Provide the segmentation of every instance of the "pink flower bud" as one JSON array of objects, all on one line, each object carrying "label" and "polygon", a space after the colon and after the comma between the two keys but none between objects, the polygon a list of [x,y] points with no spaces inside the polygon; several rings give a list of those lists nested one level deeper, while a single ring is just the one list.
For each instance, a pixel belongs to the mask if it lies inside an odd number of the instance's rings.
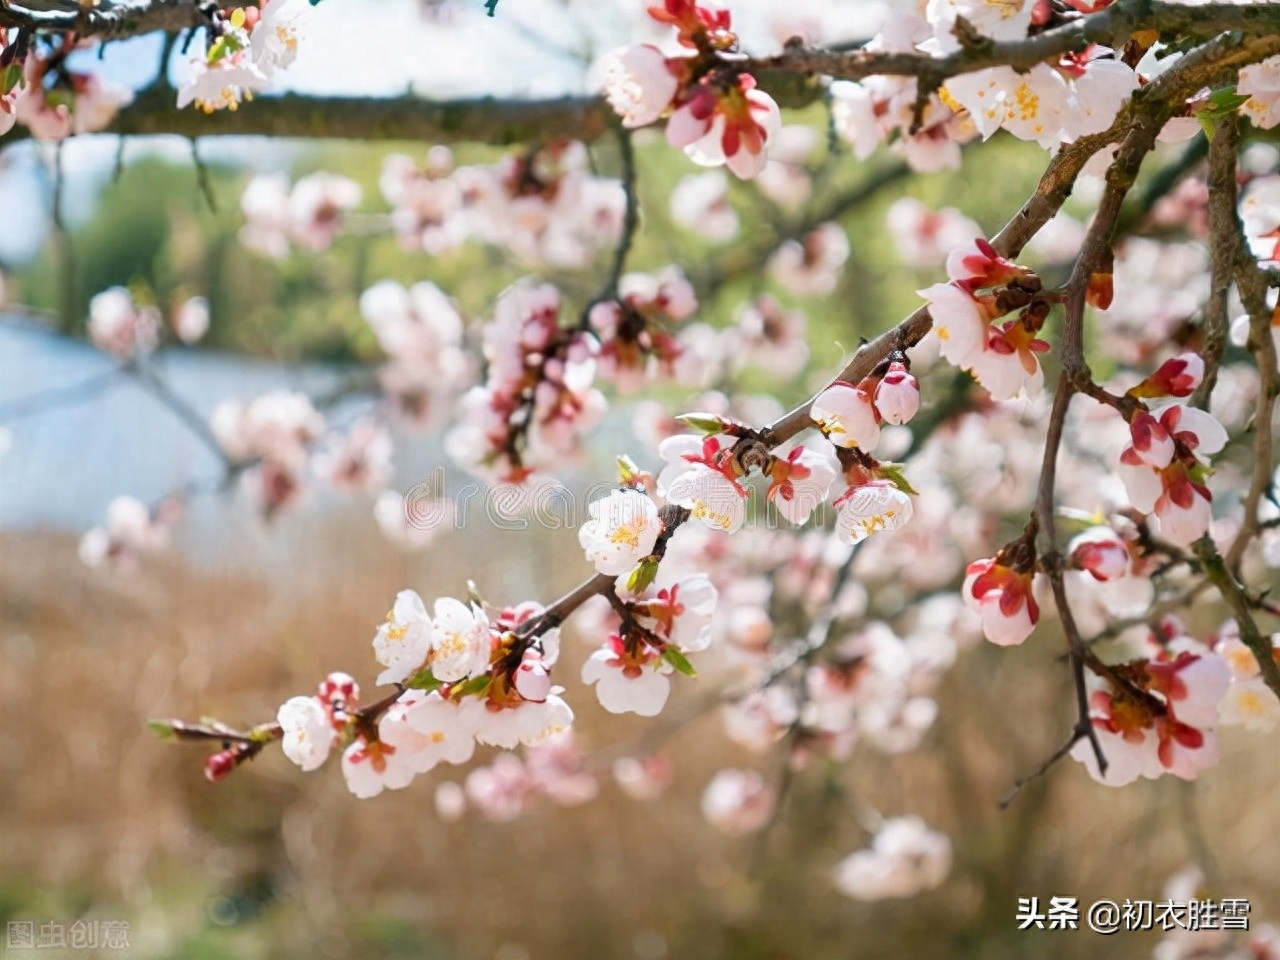
[{"label": "pink flower bud", "polygon": [[204,771],[206,779],[212,782],[218,782],[225,778],[235,769],[237,762],[237,753],[231,749],[218,752],[207,758]]},{"label": "pink flower bud", "polygon": [[1204,376],[1204,360],[1195,353],[1187,352],[1165,361],[1156,372],[1129,391],[1130,395],[1142,398],[1167,396],[1186,397],[1193,393],[1200,385]]},{"label": "pink flower bud", "polygon": [[1129,559],[1127,547],[1115,532],[1106,527],[1096,527],[1075,538],[1068,548],[1072,563],[1079,568],[1088,571],[1097,581],[1106,581],[1122,577],[1128,571]]},{"label": "pink flower bud", "polygon": [[875,394],[874,403],[882,418],[890,424],[904,424],[910,421],[918,411],[920,402],[918,381],[901,362],[893,362],[879,384]]},{"label": "pink flower bud", "polygon": [[340,671],[336,671],[329,674],[321,684],[319,690],[321,698],[328,701],[336,697],[340,698],[345,702],[354,701],[358,698],[359,692],[358,684],[350,675]]},{"label": "pink flower bud", "polygon": [[543,661],[542,654],[534,650],[530,650],[525,653],[520,665],[515,672],[514,683],[517,692],[526,700],[534,702],[544,702],[550,694],[552,685],[550,675]]},{"label": "pink flower bud", "polygon": [[1150,466],[1161,469],[1169,464],[1175,451],[1174,441],[1163,425],[1154,417],[1148,413],[1143,412],[1136,415],[1129,425],[1133,444],[1132,449],[1140,461]]}]

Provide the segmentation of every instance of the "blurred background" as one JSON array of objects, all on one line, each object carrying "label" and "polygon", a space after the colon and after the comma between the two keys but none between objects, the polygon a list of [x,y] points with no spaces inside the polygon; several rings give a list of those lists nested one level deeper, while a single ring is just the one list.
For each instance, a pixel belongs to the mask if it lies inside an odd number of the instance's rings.
[{"label": "blurred background", "polygon": [[[124,576],[78,561],[78,536],[123,492],[149,502],[176,488],[217,480],[220,463],[172,411],[130,380],[103,378],[115,364],[82,341],[89,297],[115,283],[149,291],[160,305],[201,294],[211,303],[212,328],[199,349],[164,348],[154,361],[174,391],[204,417],[225,397],[248,399],[277,386],[339,397],[329,414],[340,421],[363,402],[342,389],[381,357],[356,302],[375,279],[433,280],[475,318],[523,269],[494,251],[470,246],[441,259],[407,251],[378,231],[342,235],[327,251],[270,261],[239,244],[239,195],[253,172],[332,170],[364,186],[363,214],[379,215],[378,176],[386,153],[425,154],[426,144],[202,143],[203,191],[186,140],[87,137],[57,148],[23,143],[0,153],[0,262],[12,311],[0,331],[0,580],[0,922],[71,923],[78,919],[128,922],[131,956],[187,958],[689,958],[925,958],[1150,956],[1161,935],[1016,930],[1018,898],[1160,899],[1171,876],[1197,868],[1219,895],[1251,899],[1254,922],[1280,918],[1280,860],[1271,839],[1280,774],[1264,739],[1225,729],[1221,767],[1195,785],[1168,778],[1108,791],[1068,760],[1001,811],[997,801],[1056,747],[1073,719],[1068,673],[1052,640],[1006,651],[986,644],[964,652],[939,691],[940,716],[920,750],[895,758],[869,749],[789,775],[778,757],[751,755],[724,737],[713,680],[678,684],[662,720],[608,715],[569,670],[564,679],[600,796],[574,809],[539,798],[513,822],[440,816],[435,787],[463,773],[441,768],[404,790],[357,802],[332,766],[307,776],[273,750],[218,785],[204,781],[201,748],[161,743],[145,726],[150,717],[209,715],[239,726],[261,722],[332,669],[346,669],[372,692],[371,634],[398,589],[459,597],[473,579],[495,603],[557,596],[582,577],[581,552],[573,529],[504,529],[480,519],[409,555],[378,533],[371,496],[315,492],[298,508],[267,522],[234,489],[193,498],[168,550]],[[302,92],[390,92],[410,84],[428,96],[579,93],[591,53],[608,39],[607,15],[575,5],[503,0],[492,23],[470,2],[444,24],[406,0],[325,0],[287,84]],[[934,275],[902,265],[884,225],[887,208],[902,196],[958,208],[990,232],[1035,184],[1044,152],[1003,140],[970,149],[964,172],[892,178],[889,162],[825,164],[824,197],[882,177],[886,184],[840,217],[853,249],[835,295],[808,303],[811,374],[770,389],[784,405],[803,397],[859,342],[899,320]],[[774,289],[759,269],[718,276],[727,255],[669,220],[667,196],[691,167],[675,150],[638,138],[644,222],[631,265],[645,270],[676,261],[712,292],[698,318],[722,326],[745,297]],[[916,814],[952,838],[956,863],[942,887],[909,900],[864,904],[845,899],[830,882],[835,863],[867,842],[878,815]],[[709,827],[699,803],[712,772],[724,767],[756,768],[784,799],[765,830],[732,838]],[[617,756],[662,751],[675,767],[673,787],[648,803],[631,799],[608,775]],[[734,183],[745,249],[769,249],[797,221]],[[395,490],[426,480],[444,460],[438,435],[397,435]],[[619,405],[571,486],[609,478],[631,415]],[[109,47],[105,63],[121,83],[145,81],[158,54],[145,39]],[[885,5],[850,1],[842,6],[852,38],[872,34]],[[76,384],[96,384],[55,409],[23,408],[23,397]],[[581,303],[597,289],[602,270],[551,277]],[[371,68],[355,81],[331,66],[349,47]],[[579,663],[598,642],[566,630],[567,659]],[[492,163],[503,151],[463,145],[458,163]],[[607,141],[593,147],[592,164],[616,173],[616,149]],[[787,119],[826,133],[819,105]],[[671,386],[657,396],[677,408],[690,394]]]}]

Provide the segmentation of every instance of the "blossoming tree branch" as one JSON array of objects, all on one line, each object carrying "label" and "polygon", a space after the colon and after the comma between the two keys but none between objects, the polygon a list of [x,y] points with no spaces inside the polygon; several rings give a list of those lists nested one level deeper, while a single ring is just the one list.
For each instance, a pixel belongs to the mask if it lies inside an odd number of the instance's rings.
[{"label": "blossoming tree branch", "polygon": [[[377,492],[377,522],[407,550],[429,547],[437,530],[416,520],[450,509],[386,490],[393,429],[442,428],[451,460],[492,484],[534,489],[576,461],[614,398],[664,385],[698,395],[684,410],[636,404],[634,431],[647,450],[618,451],[616,488],[592,502],[580,530],[584,579],[560,599],[423,596],[405,588],[371,624],[376,692],[335,671],[248,729],[213,721],[156,721],[157,733],[212,746],[204,771],[215,782],[274,747],[307,772],[334,755],[353,794],[368,798],[493,746],[504,752],[436,795],[442,813],[470,803],[501,819],[537,795],[576,804],[596,795],[595,768],[573,732],[592,705],[570,704],[556,678],[576,673],[606,711],[653,717],[706,666],[747,676],[715,697],[731,738],[760,751],[781,749],[796,770],[818,755],[846,761],[858,742],[892,754],[917,749],[939,717],[933,696],[958,651],[983,640],[1003,647],[1063,640],[1075,714],[1056,749],[1012,791],[1071,756],[1107,787],[1168,775],[1193,780],[1215,766],[1219,726],[1272,730],[1280,713],[1280,664],[1268,591],[1280,552],[1273,444],[1280,315],[1280,153],[1268,143],[1280,120],[1280,4],[1140,0],[934,0],[896,5],[878,35],[852,49],[790,39],[773,51],[742,50],[730,8],[670,0],[636,11],[636,43],[601,57],[599,97],[530,101],[319,98],[269,92],[305,40],[309,4],[296,0],[221,6],[177,0],[104,0],[95,6],[34,0],[0,5],[0,130],[49,142],[89,132],[271,135],[435,141],[424,159],[388,156],[379,185],[389,212],[378,224],[427,257],[485,244],[528,266],[531,275],[500,293],[476,333],[448,294],[431,283],[375,282],[359,304],[387,359],[363,388],[381,398],[373,414],[338,430],[311,396],[282,391],[220,406],[207,424],[147,364],[162,339],[198,342],[208,325],[208,304],[196,298],[169,310],[124,287],[102,291],[90,305],[89,338],[188,420],[267,516],[294,507],[308,483]],[[900,175],[961,168],[975,143],[998,135],[1036,142],[1047,154],[1039,185],[989,238],[959,211],[899,199],[887,218],[900,257],[935,276],[912,315],[860,347],[809,399],[790,410],[736,385],[745,367],[791,382],[810,366],[804,311],[763,293],[740,305],[727,328],[697,320],[726,274],[762,270],[794,300],[830,298],[851,251],[837,217]],[[672,219],[715,246],[733,244],[742,230],[726,171],[781,208],[803,208],[812,196],[816,130],[785,122],[780,104],[825,104],[833,145],[826,163],[849,168],[890,152],[900,159],[763,251],[729,251],[701,281],[681,263],[643,274],[628,267],[644,216],[632,131],[653,127],[705,172],[684,176],[671,197]],[[363,197],[350,179],[258,175],[242,194],[243,243],[271,258],[323,250],[355,223]],[[951,859],[948,839],[902,811],[836,870],[839,887],[860,899],[908,895],[942,882]],[[185,80],[132,93],[68,64],[72,50],[151,31],[184,34]],[[191,489],[152,505],[122,496],[80,546],[87,563],[121,568],[163,545]],[[704,812],[730,832],[766,826],[779,797],[757,773],[725,769],[707,785]],[[657,753],[621,758],[614,773],[636,797],[655,796],[672,774]],[[457,166],[446,140],[520,145],[496,165]],[[585,142],[616,137],[618,177],[589,166]],[[538,274],[587,271],[595,295],[571,296]],[[575,662],[560,633],[572,617],[593,650]],[[1063,208],[1074,192],[1094,199],[1083,223]]]}]

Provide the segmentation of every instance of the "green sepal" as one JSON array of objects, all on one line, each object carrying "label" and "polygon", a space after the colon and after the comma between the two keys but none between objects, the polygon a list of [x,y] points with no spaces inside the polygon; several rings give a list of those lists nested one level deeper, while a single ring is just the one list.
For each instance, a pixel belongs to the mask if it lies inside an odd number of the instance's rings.
[{"label": "green sepal", "polygon": [[881,462],[878,467],[879,474],[892,482],[897,489],[909,495],[917,496],[918,492],[905,477],[903,470],[905,465],[899,463]]},{"label": "green sepal", "polygon": [[677,648],[669,646],[663,651],[662,659],[670,665],[677,671],[687,677],[696,678],[697,672],[685,655]]},{"label": "green sepal", "polygon": [[147,727],[156,735],[161,739],[176,739],[176,732],[173,724],[171,721],[159,719],[151,719],[147,721]]},{"label": "green sepal", "polygon": [[713,435],[723,432],[727,425],[723,418],[715,414],[702,412],[696,412],[679,415],[675,419],[700,432],[707,435]]},{"label": "green sepal", "polygon": [[625,586],[629,592],[637,594],[643,591],[653,583],[658,572],[659,562],[657,558],[652,556],[642,559],[628,575]]},{"label": "green sepal", "polygon": [[616,457],[618,481],[621,486],[628,487],[635,485],[639,480],[641,471],[631,458],[624,454]]},{"label": "green sepal", "polygon": [[413,675],[405,682],[405,686],[412,689],[428,691],[433,691],[443,686],[442,682],[436,678],[429,668],[423,668]]},{"label": "green sepal", "polygon": [[1234,87],[1225,87],[1213,92],[1200,107],[1194,111],[1194,115],[1204,131],[1207,138],[1212,141],[1218,122],[1237,113],[1240,107],[1250,99],[1247,95],[1239,94]]},{"label": "green sepal", "polygon": [[487,674],[483,674],[454,685],[451,689],[451,697],[459,698],[478,695],[486,691],[494,678]]}]

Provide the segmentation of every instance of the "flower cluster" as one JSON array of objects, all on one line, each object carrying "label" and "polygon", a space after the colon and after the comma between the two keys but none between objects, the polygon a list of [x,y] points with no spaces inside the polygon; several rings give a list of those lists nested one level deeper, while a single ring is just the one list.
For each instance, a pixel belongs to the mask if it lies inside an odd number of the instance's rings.
[{"label": "flower cluster", "polygon": [[244,474],[245,482],[268,516],[294,502],[302,490],[304,470],[309,461],[309,446],[324,433],[325,420],[315,409],[306,395],[279,389],[260,396],[246,404],[233,400],[224,401],[215,410],[210,420],[211,430],[229,459],[237,463],[254,465]]},{"label": "flower cluster", "polygon": [[[591,174],[586,146],[576,141],[558,141],[520,154],[510,155],[491,166],[471,166],[455,169],[450,178],[461,194],[461,207],[445,221],[450,235],[471,238],[511,253],[518,261],[531,267],[546,266],[563,269],[580,269],[592,262],[600,250],[616,242],[622,233],[627,200],[620,181]],[[397,204],[393,217],[403,217],[402,204]]]},{"label": "flower cluster", "polygon": [[1155,779],[1167,773],[1189,780],[1218,762],[1218,751],[1215,730],[1220,722],[1219,708],[1231,682],[1233,673],[1227,661],[1207,646],[1185,635],[1182,623],[1171,617],[1162,620],[1160,634],[1150,634],[1137,658],[1109,667],[1096,681],[1090,700],[1092,726],[1107,763],[1105,775],[1099,770],[1090,740],[1083,739],[1072,748],[1072,756],[1083,762],[1096,781],[1119,787],[1141,777]]},{"label": "flower cluster", "polygon": [[0,28],[0,47],[5,53],[0,81],[0,135],[7,133],[20,122],[34,139],[60,141],[74,134],[96,133],[108,127],[120,110],[135,99],[132,90],[93,74],[71,70],[67,64],[67,56],[77,44],[73,38],[62,41],[62,45],[43,55],[28,47],[20,60],[10,60],[10,53],[16,57],[18,48],[27,46],[25,40],[16,40],[11,45],[8,31]]},{"label": "flower cluster", "polygon": [[222,109],[235,110],[242,101],[265,89],[276,72],[291,65],[297,54],[300,24],[309,8],[305,0],[263,0],[258,7],[237,7],[225,15],[215,12],[208,46],[204,56],[190,60],[187,77],[178,90],[177,105],[180,109],[192,104],[208,114]]},{"label": "flower cluster", "polygon": [[[918,292],[928,301],[933,324],[931,335],[937,339],[941,355],[952,364],[971,372],[996,400],[1008,400],[1020,395],[1032,399],[1043,390],[1043,372],[1037,355],[1050,349],[1047,343],[1037,337],[1052,303],[1041,295],[1040,280],[1034,273],[1001,257],[986,240],[980,239],[953,250],[946,260],[949,282],[935,284]],[[996,322],[1015,309],[1019,315],[1003,323]]]},{"label": "flower cluster", "polygon": [[538,470],[576,457],[582,435],[597,423],[607,407],[604,397],[593,385],[599,343],[588,331],[560,326],[560,295],[554,287],[523,281],[506,290],[495,303],[493,320],[483,330],[488,371],[485,382],[467,392],[461,400],[460,421],[447,435],[446,446],[454,460],[492,481],[523,483]]},{"label": "flower cluster", "polygon": [[369,712],[354,711],[355,692],[347,692],[339,705],[329,707],[323,686],[320,698],[293,698],[282,707],[279,718],[286,755],[305,770],[317,769],[337,742],[347,742],[341,765],[349,788],[356,796],[371,797],[387,789],[399,789],[440,763],[461,764],[470,759],[477,743],[510,749],[520,744],[538,744],[568,729],[574,715],[551,682],[550,671],[559,654],[559,631],[552,627],[527,638],[518,635],[543,613],[535,603],[488,613],[481,605],[444,597],[436,601],[431,615],[416,592],[402,591],[373,640],[374,655],[385,668],[377,682],[396,684],[401,691],[385,709]]},{"label": "flower cluster", "polygon": [[901,817],[884,821],[876,832],[870,847],[853,853],[838,864],[835,871],[835,882],[838,889],[851,898],[867,901],[910,897],[939,886],[950,872],[952,857],[951,842],[945,835],[930,829],[917,817]]},{"label": "flower cluster", "polygon": [[153,352],[159,343],[162,327],[160,311],[152,304],[139,304],[128,289],[116,286],[98,293],[91,299],[87,329],[90,340],[98,348],[123,360],[145,356]]},{"label": "flower cluster", "polygon": [[671,329],[691,317],[697,309],[697,301],[692,286],[678,269],[673,267],[654,274],[627,274],[620,279],[617,298],[599,302],[590,309],[588,319],[592,331],[601,345],[597,364],[601,376],[613,381],[619,392],[631,392],[660,374],[670,377],[677,375],[682,349],[680,341]]},{"label": "flower cluster", "polygon": [[407,289],[396,281],[384,280],[365,290],[360,299],[360,309],[389,361],[378,370],[378,379],[383,392],[405,422],[418,426],[439,423],[441,411],[475,380],[474,362],[464,347],[465,322],[453,302],[437,287],[428,281],[421,281]]},{"label": "flower cluster", "polygon": [[648,8],[651,18],[675,28],[679,45],[692,54],[668,57],[655,46],[644,44],[615,51],[606,57],[603,70],[605,95],[627,128],[645,127],[667,116],[667,141],[702,166],[726,166],[738,176],[747,180],[760,174],[768,160],[767,147],[782,127],[778,106],[770,96],[757,88],[754,78],[736,65],[737,43],[728,10],[700,5],[694,0],[663,0],[662,5]]},{"label": "flower cluster", "polygon": [[319,171],[301,178],[291,186],[288,177],[282,174],[266,174],[255,176],[246,187],[241,197],[241,206],[246,222],[240,233],[241,242],[249,248],[276,259],[286,257],[294,245],[312,252],[323,250],[331,244],[343,227],[345,215],[360,205],[363,194],[361,187],[348,178]]}]

